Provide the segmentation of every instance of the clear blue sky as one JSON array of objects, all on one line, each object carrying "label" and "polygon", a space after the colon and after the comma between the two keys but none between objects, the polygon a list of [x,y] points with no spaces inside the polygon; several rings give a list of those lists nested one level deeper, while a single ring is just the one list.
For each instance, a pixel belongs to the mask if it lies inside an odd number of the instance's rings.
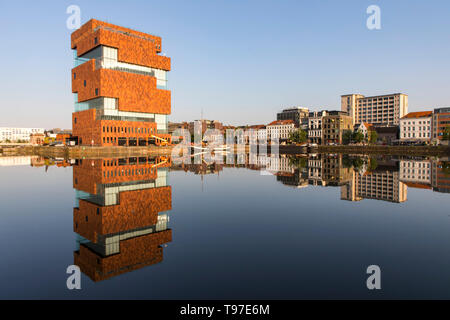
[{"label": "clear blue sky", "polygon": [[[0,126],[51,127],[70,128],[73,105],[70,82],[70,70],[72,66],[72,53],[70,49],[70,31],[66,27],[66,8],[73,3],[80,7],[82,23],[94,18],[161,36],[163,40],[163,51],[172,58],[172,70],[169,75],[169,85],[172,92],[172,121],[199,119],[202,108],[205,118],[222,120],[225,124],[266,123],[273,120],[280,108],[298,105],[319,109],[323,106],[329,109],[340,109],[340,95],[353,92],[368,95],[398,92],[409,93],[409,110],[414,111],[433,107],[450,105],[450,1],[396,0],[248,1],[244,0],[210,1],[191,0],[175,1],[46,1],[36,2],[15,0],[0,2],[1,52],[1,80],[0,91],[1,103]],[[366,8],[372,4],[380,5],[382,30],[369,31],[366,27]]]}]

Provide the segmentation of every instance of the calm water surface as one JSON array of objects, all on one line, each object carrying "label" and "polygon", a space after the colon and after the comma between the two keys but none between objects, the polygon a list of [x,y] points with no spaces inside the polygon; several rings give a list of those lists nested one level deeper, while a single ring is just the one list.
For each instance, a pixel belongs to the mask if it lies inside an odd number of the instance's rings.
[{"label": "calm water surface", "polygon": [[[450,298],[450,179],[448,162],[442,159],[363,158],[333,155],[313,155],[308,157],[283,157],[270,160],[258,159],[250,166],[248,157],[241,165],[200,164],[196,165],[177,165],[165,157],[63,161],[39,158],[0,158],[0,249],[2,256],[0,275],[0,298],[57,298],[68,299],[91,298],[205,299],[394,298]],[[381,269],[381,290],[371,292],[366,286],[368,265],[378,265]],[[66,268],[75,263],[82,271],[81,290],[68,290]]]}]

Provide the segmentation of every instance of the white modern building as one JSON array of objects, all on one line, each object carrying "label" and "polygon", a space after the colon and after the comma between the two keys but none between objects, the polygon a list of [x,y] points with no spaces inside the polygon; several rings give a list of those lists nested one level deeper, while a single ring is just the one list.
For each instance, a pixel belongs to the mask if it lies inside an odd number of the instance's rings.
[{"label": "white modern building", "polygon": [[287,140],[289,137],[290,133],[296,130],[295,124],[293,120],[278,120],[272,122],[266,127],[268,140]]},{"label": "white modern building", "polygon": [[400,141],[419,141],[426,142],[431,141],[432,135],[432,119],[433,111],[423,111],[421,112],[413,112],[409,113],[400,119]]},{"label": "white modern building", "polygon": [[30,136],[31,134],[40,133],[44,133],[45,129],[41,128],[20,128],[4,127],[0,127],[0,141],[3,142],[7,141],[16,142],[20,140],[25,141],[30,141]]}]

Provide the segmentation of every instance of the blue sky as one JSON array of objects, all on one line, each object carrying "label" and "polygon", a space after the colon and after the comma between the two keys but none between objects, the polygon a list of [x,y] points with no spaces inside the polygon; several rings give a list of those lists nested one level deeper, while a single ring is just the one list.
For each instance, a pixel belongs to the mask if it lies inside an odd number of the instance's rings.
[{"label": "blue sky", "polygon": [[[0,126],[51,127],[70,128],[73,105],[70,82],[70,70],[72,66],[72,53],[70,49],[70,31],[66,27],[66,8],[73,3],[80,7],[82,23],[94,18],[161,36],[163,40],[163,52],[172,58],[172,70],[169,75],[169,86],[172,91],[172,121],[192,120],[200,117],[202,108],[205,118],[222,120],[225,124],[267,123],[273,120],[280,109],[296,105],[319,109],[340,109],[340,94],[357,93],[368,95],[398,92],[409,94],[409,111],[450,105],[450,1],[387,0],[247,1],[243,0],[213,1],[188,0],[180,1],[45,1],[37,2],[17,1],[0,1],[1,53],[0,93],[1,101]],[[373,3],[381,7],[381,30],[367,30],[366,25],[366,8]]]}]

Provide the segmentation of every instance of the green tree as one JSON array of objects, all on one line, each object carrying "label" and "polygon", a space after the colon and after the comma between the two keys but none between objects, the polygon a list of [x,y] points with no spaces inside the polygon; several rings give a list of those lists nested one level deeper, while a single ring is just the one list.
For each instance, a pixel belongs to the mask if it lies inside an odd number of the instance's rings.
[{"label": "green tree", "polygon": [[289,134],[289,140],[295,143],[303,143],[307,141],[307,132],[301,129],[298,129],[293,131]]},{"label": "green tree", "polygon": [[350,130],[344,130],[343,133],[343,144],[348,144],[352,141],[353,137],[353,132]]},{"label": "green tree", "polygon": [[448,127],[445,127],[443,134],[443,140],[450,140],[450,126],[446,126]]},{"label": "green tree", "polygon": [[369,137],[369,143],[372,143],[373,144],[377,142],[378,136],[377,132],[375,131],[369,131],[368,135]]},{"label": "green tree", "polygon": [[361,158],[357,158],[353,160],[353,167],[357,170],[358,170],[364,165],[365,161]]},{"label": "green tree", "polygon": [[369,171],[373,171],[377,168],[378,164],[376,158],[370,158],[369,160],[369,164],[368,169]]},{"label": "green tree", "polygon": [[305,157],[300,157],[292,156],[290,157],[289,158],[289,164],[299,169],[304,168],[307,166],[307,158]]},{"label": "green tree", "polygon": [[360,131],[359,130],[353,134],[353,140],[358,143],[361,143],[364,139],[364,134]]}]

